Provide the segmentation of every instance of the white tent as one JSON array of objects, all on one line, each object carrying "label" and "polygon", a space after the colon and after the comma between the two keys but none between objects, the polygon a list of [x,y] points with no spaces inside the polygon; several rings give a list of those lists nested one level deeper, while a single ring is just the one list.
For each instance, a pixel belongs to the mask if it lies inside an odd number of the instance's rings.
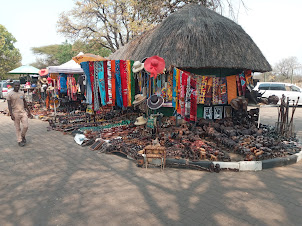
[{"label": "white tent", "polygon": [[[48,69],[48,73],[58,73],[75,74],[84,74],[84,72],[80,65],[75,62],[75,61],[71,59],[71,60],[59,66],[49,66]],[[81,52],[77,55],[83,55],[83,53]]]}]

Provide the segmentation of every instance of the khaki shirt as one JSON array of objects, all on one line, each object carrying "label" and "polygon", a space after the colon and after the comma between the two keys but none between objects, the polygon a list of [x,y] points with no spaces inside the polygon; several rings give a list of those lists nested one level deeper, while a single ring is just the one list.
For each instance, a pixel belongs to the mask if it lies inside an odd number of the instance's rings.
[{"label": "khaki shirt", "polygon": [[24,92],[19,90],[18,92],[12,91],[9,92],[6,99],[12,102],[11,103],[13,113],[21,113],[25,112],[24,105]]}]

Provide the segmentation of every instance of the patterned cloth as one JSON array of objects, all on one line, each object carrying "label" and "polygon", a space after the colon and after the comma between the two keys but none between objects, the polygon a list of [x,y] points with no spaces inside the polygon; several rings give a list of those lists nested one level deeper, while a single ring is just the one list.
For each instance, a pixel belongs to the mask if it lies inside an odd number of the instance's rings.
[{"label": "patterned cloth", "polygon": [[187,73],[183,73],[182,76],[181,88],[180,97],[180,101],[181,113],[182,117],[185,117],[185,104],[187,88],[187,82],[189,75]]},{"label": "patterned cloth", "polygon": [[205,97],[205,101],[204,105],[209,106],[211,106],[212,102],[212,93],[213,83],[213,79],[212,77],[208,77],[206,88]]},{"label": "patterned cloth", "polygon": [[99,92],[99,84],[98,80],[99,81],[98,77],[99,69],[98,62],[94,62],[94,81],[95,81],[93,85],[94,93],[94,108],[96,112],[100,107],[99,96],[98,90]]},{"label": "patterned cloth", "polygon": [[106,63],[106,61],[96,61],[95,65],[97,68],[98,76],[99,90],[101,98],[101,102],[103,106],[105,106],[107,102],[106,101],[106,91],[105,78],[104,67],[104,63]]},{"label": "patterned cloth", "polygon": [[115,72],[116,78],[115,76],[116,82],[116,97],[117,107],[118,105],[121,109],[123,106],[123,102],[122,91],[121,78],[120,65],[120,61],[118,60],[116,61],[115,62]]},{"label": "patterned cloth", "polygon": [[89,62],[89,72],[91,84],[92,96],[92,107],[94,110],[94,62]]},{"label": "patterned cloth", "polygon": [[115,76],[116,78],[115,71],[116,71],[115,68],[115,62],[113,59],[111,62],[111,72],[112,78],[111,76],[112,82],[111,81],[112,87],[112,105],[115,106],[116,100],[116,81]]},{"label": "patterned cloth", "polygon": [[226,77],[221,77],[220,80],[220,87],[219,92],[220,90],[220,94],[219,97],[220,95],[219,103],[222,104],[227,104],[228,99],[227,90],[227,81]]},{"label": "patterned cloth", "polygon": [[204,104],[205,103],[206,89],[207,83],[209,79],[210,78],[206,76],[202,76],[202,79],[200,88],[199,88],[201,93],[200,98],[198,103],[200,104]]},{"label": "patterned cloth", "polygon": [[131,92],[131,104],[135,99],[135,95],[138,93],[135,93],[136,88],[137,89],[135,81],[134,74],[132,69],[133,67],[134,61],[130,61],[130,68],[131,74],[130,72],[131,78],[131,90],[130,88]]},{"label": "patterned cloth", "polygon": [[176,102],[177,98],[176,96],[177,92],[177,88],[176,77],[177,72],[176,68],[173,68],[173,82],[172,97],[172,105],[175,109],[176,107]]},{"label": "patterned cloth", "polygon": [[112,102],[112,76],[111,65],[111,61],[109,60],[107,61],[107,65],[108,81],[108,100],[107,104],[110,104],[111,106]]},{"label": "patterned cloth", "polygon": [[181,87],[180,89],[180,71],[181,70],[177,69],[176,78],[176,87],[177,85],[176,94],[176,108],[178,113],[180,113],[179,97]]},{"label": "patterned cloth", "polygon": [[228,102],[229,105],[232,99],[237,98],[237,88],[236,75],[231,75],[233,76],[227,76],[226,78],[227,82],[227,86],[228,92],[227,90]]},{"label": "patterned cloth", "polygon": [[236,81],[238,93],[238,96],[242,96],[242,88],[240,80],[239,75],[236,75]]},{"label": "patterned cloth", "polygon": [[190,81],[191,87],[191,96],[190,113],[190,121],[196,122],[197,120],[197,99],[196,84],[196,80],[193,78],[192,77]]},{"label": "patterned cloth", "polygon": [[[60,93],[62,93],[66,94],[67,92],[67,75],[62,73],[60,75]],[[88,69],[89,71],[89,68]]]},{"label": "patterned cloth", "polygon": [[[131,106],[131,91],[132,93],[131,88],[131,64],[130,60],[127,60],[126,63],[127,80],[127,104],[128,102],[127,106]],[[134,93],[134,90],[133,91]]]},{"label": "patterned cloth", "polygon": [[212,99],[212,104],[215,105],[219,104],[219,94],[220,78],[218,77],[213,77],[213,87],[212,92],[213,90]]},{"label": "patterned cloth", "polygon": [[86,103],[91,104],[92,104],[92,95],[91,84],[89,72],[89,63],[87,62],[84,62],[80,63],[81,67],[83,70],[85,74],[86,78]]},{"label": "patterned cloth", "polygon": [[128,105],[128,91],[127,76],[128,78],[127,71],[127,66],[126,61],[122,60],[120,60],[120,74],[121,78],[122,92],[123,106],[126,108]]},{"label": "patterned cloth", "polygon": [[104,74],[105,90],[105,96],[106,100],[105,98],[106,103],[106,105],[109,100],[108,87],[108,77],[107,66],[107,62],[105,61],[103,61]]},{"label": "patterned cloth", "polygon": [[239,73],[240,82],[242,89],[242,95],[245,96],[246,92],[246,81],[245,76],[243,71],[240,75]]},{"label": "patterned cloth", "polygon": [[170,72],[167,76],[167,102],[173,101],[172,100],[173,95],[172,94],[174,89],[173,88],[173,72]]},{"label": "patterned cloth", "polygon": [[191,102],[191,86],[190,84],[191,80],[191,76],[188,76],[187,81],[186,95],[185,100],[185,120],[188,121],[190,120],[190,116]]}]

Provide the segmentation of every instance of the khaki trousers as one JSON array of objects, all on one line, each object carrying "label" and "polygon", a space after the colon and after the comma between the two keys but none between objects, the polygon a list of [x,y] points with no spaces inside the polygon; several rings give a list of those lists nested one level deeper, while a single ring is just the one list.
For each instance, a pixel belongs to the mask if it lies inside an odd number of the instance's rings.
[{"label": "khaki trousers", "polygon": [[[25,112],[21,113],[14,113],[15,120],[14,121],[15,128],[16,130],[17,142],[21,142],[22,141],[22,137],[26,137],[25,136],[28,129],[28,120],[27,113]],[[23,127],[21,131],[20,121],[21,122]]]}]

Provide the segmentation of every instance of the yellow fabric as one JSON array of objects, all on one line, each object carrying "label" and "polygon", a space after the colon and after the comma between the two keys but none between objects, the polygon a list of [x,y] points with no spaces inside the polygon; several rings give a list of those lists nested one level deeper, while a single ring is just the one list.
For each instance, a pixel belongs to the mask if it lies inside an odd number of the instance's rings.
[{"label": "yellow fabric", "polygon": [[131,101],[132,103],[131,96],[131,64],[130,60],[128,60],[126,61],[127,73],[127,83],[128,93],[127,97],[128,101],[128,106],[131,106]]},{"label": "yellow fabric", "polygon": [[228,76],[226,77],[227,81],[227,88],[228,100],[228,104],[230,104],[231,100],[235,98],[237,98],[237,88],[236,79],[236,75],[231,75],[233,76]]}]

